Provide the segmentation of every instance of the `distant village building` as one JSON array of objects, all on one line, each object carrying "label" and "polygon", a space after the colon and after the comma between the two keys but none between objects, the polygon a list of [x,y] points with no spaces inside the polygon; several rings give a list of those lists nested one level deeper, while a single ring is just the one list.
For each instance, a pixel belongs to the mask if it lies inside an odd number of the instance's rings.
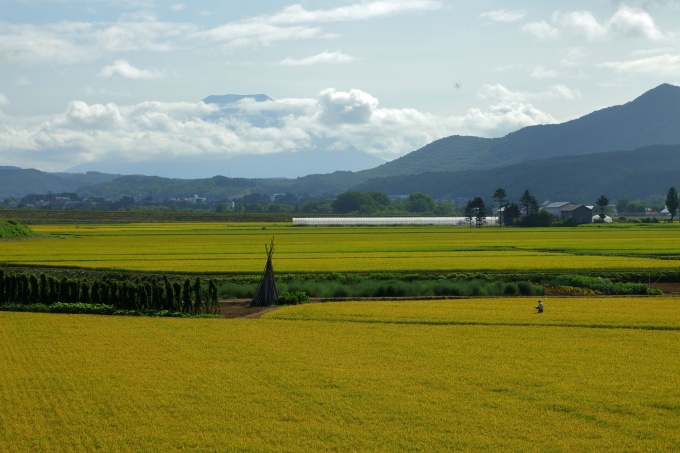
[{"label": "distant village building", "polygon": [[569,202],[552,202],[543,207],[543,209],[553,215],[559,220],[565,221],[571,218],[575,224],[592,223],[593,218],[592,209],[586,206]]},{"label": "distant village building", "polygon": [[182,202],[192,204],[196,204],[205,203],[207,199],[206,197],[200,197],[197,195],[192,196],[194,197],[184,198],[169,198],[168,201],[173,202]]}]

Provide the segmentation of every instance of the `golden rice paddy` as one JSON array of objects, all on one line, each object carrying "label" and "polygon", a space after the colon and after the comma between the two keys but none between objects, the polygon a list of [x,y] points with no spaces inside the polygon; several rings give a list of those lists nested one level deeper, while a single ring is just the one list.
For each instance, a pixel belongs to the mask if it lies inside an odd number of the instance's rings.
[{"label": "golden rice paddy", "polygon": [[405,451],[678,451],[680,422],[680,306],[677,298],[645,298],[545,299],[546,313],[534,315],[536,300],[524,298],[503,299],[491,298],[437,301],[326,303],[281,308],[260,319],[167,319],[14,313],[0,312],[0,451]]},{"label": "golden rice paddy", "polygon": [[[547,298],[545,314],[534,314],[535,299],[507,298],[310,304],[280,308],[259,319],[189,319],[40,314],[0,312],[0,451],[416,451],[680,451],[680,298],[658,297]],[[288,225],[206,224],[137,224],[114,226],[35,226],[43,239],[0,242],[0,265],[72,267],[182,273],[259,273],[264,266],[265,244],[275,237],[274,264],[278,272],[560,271],[579,270],[675,270],[680,256],[680,229],[674,226],[621,228],[472,229],[437,227],[337,227],[294,228]]]},{"label": "golden rice paddy", "polygon": [[89,225],[85,226],[41,225],[33,228],[45,237],[35,240],[2,242],[0,264],[20,266],[45,266],[178,273],[259,273],[263,267],[264,245],[275,237],[275,265],[278,272],[291,273],[320,272],[418,272],[496,271],[658,270],[676,269],[680,261],[680,228],[675,227],[494,229],[475,229],[435,226],[413,227],[294,227],[282,224],[226,224],[212,223],[174,224]]}]

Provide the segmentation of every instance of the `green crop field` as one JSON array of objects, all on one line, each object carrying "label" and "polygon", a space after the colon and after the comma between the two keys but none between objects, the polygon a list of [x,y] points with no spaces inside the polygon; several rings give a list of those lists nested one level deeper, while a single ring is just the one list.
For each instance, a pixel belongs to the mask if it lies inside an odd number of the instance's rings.
[{"label": "green crop field", "polygon": [[501,229],[495,228],[475,229],[434,226],[412,227],[293,227],[288,224],[156,223],[150,224],[100,225],[37,225],[32,228],[44,237],[40,239],[2,242],[0,265],[70,267],[93,269],[109,269],[148,272],[232,274],[262,272],[265,255],[264,246],[274,236],[276,247],[274,258],[277,271],[286,273],[327,272],[374,272],[507,271],[650,270],[677,269],[680,262],[680,228],[674,225],[640,226],[621,228],[605,226],[570,228]]},{"label": "green crop field", "polygon": [[37,314],[0,312],[0,451],[382,451],[680,451],[680,305],[677,298],[548,298],[544,315],[533,314],[534,298],[312,304],[281,308],[260,319],[173,319]]}]

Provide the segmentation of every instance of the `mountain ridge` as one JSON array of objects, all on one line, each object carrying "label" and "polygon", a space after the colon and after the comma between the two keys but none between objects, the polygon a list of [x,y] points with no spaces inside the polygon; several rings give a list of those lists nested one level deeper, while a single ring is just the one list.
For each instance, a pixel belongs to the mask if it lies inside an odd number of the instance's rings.
[{"label": "mountain ridge", "polygon": [[[361,172],[367,179],[430,171],[456,171],[495,168],[521,162],[552,157],[634,149],[647,145],[680,143],[680,87],[667,84],[661,84],[625,104],[603,108],[564,123],[528,126],[510,133],[503,137],[486,139],[478,137],[456,135],[445,137],[379,167]],[[404,168],[414,168],[413,172],[405,172]],[[423,159],[430,160],[428,165],[423,164]]]},{"label": "mountain ridge", "polygon": [[483,170],[450,172],[434,172],[372,179],[353,186],[350,190],[364,192],[379,191],[394,195],[410,193],[416,191],[426,193],[436,198],[458,198],[471,199],[477,196],[490,200],[495,189],[503,187],[511,199],[517,200],[527,188],[538,200],[568,200],[585,204],[594,204],[597,197],[605,193],[613,201],[619,198],[644,199],[652,195],[664,195],[680,176],[680,144],[669,145],[652,145],[631,150],[606,152],[583,155],[553,157],[548,159],[523,162],[507,166]]}]

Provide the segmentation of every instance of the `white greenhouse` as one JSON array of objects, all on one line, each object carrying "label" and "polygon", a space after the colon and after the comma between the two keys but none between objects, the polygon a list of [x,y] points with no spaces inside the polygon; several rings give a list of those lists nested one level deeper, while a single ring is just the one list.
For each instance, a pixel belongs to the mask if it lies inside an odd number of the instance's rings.
[{"label": "white greenhouse", "polygon": [[[311,217],[307,218],[293,218],[293,226],[339,225],[438,225],[449,225],[456,226],[461,225],[465,226],[469,224],[468,220],[464,217]],[[486,224],[491,225],[497,222],[496,217],[486,217]]]}]

